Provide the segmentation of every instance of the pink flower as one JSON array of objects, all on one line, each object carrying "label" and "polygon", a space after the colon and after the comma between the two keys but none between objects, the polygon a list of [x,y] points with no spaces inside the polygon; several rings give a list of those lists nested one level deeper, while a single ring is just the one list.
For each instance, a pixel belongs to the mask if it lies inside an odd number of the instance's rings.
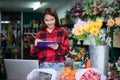
[{"label": "pink flower", "polygon": [[103,8],[99,8],[99,11],[103,11]]},{"label": "pink flower", "polygon": [[95,72],[96,71],[91,70],[87,70],[82,76],[80,79],[81,80],[100,80],[101,76],[100,74]]},{"label": "pink flower", "polygon": [[95,15],[99,13],[95,10],[93,13]]},{"label": "pink flower", "polygon": [[77,9],[76,7],[76,10],[80,10],[79,6]]},{"label": "pink flower", "polygon": [[114,78],[116,75],[115,71],[114,73],[113,71],[110,76],[112,78]]},{"label": "pink flower", "polygon": [[79,15],[78,11],[76,14],[75,12],[75,16],[79,16]]},{"label": "pink flower", "polygon": [[75,16],[75,13],[72,13],[72,16]]},{"label": "pink flower", "polygon": [[98,9],[96,8],[92,9],[95,11]]}]

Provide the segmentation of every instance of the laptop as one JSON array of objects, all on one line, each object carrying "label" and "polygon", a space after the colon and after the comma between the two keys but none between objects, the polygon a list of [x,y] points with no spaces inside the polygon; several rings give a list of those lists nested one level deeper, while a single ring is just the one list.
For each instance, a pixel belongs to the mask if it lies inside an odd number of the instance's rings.
[{"label": "laptop", "polygon": [[30,60],[16,59],[4,59],[4,62],[7,76],[7,80],[28,80],[26,79],[28,74],[34,69],[39,69],[39,65],[38,60]]}]

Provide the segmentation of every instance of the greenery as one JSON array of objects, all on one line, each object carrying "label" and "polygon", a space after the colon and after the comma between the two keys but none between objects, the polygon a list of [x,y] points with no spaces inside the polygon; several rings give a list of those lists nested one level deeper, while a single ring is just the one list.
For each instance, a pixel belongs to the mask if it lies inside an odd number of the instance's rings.
[{"label": "greenery", "polygon": [[86,0],[86,2],[83,7],[83,12],[82,16],[85,18],[86,17],[90,19],[93,19],[94,20],[99,17],[100,19],[101,17],[104,18],[104,21],[108,20],[106,19],[113,17],[111,18],[119,16],[118,14],[120,14],[120,6],[118,2],[116,1],[111,2],[111,4],[109,1],[109,3],[105,1],[104,3],[100,2],[102,3],[99,3],[94,0],[93,0],[90,2]]}]

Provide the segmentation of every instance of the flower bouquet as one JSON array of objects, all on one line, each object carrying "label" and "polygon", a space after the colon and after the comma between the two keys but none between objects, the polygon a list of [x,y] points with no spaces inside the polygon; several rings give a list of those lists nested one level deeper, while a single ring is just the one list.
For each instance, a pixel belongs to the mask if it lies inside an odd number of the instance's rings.
[{"label": "flower bouquet", "polygon": [[88,68],[86,69],[79,69],[76,74],[76,80],[106,80],[106,77],[105,76],[99,69],[95,68]]},{"label": "flower bouquet", "polygon": [[83,21],[79,19],[75,25],[74,23],[74,28],[72,30],[73,35],[74,33],[74,38],[78,39],[79,40],[85,40],[86,41],[88,45],[103,45],[110,44],[111,40],[110,37],[108,41],[108,37],[106,38],[105,39],[106,36],[105,35],[106,33],[104,29],[102,29],[103,21],[103,19],[99,18],[97,19],[95,21],[91,20],[93,21]]},{"label": "flower bouquet", "polygon": [[57,80],[76,80],[75,75],[77,71],[73,69],[72,68],[67,66],[68,67],[66,67],[61,71],[61,75],[59,79]]},{"label": "flower bouquet", "polygon": [[98,73],[92,70],[88,70],[81,76],[80,80],[86,80],[84,79],[88,80],[92,80],[90,79],[95,80],[100,80],[101,75]]}]

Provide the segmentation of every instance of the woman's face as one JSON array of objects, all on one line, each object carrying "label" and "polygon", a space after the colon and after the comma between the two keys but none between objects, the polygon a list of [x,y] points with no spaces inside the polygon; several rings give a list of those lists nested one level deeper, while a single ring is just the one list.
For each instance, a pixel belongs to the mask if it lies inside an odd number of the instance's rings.
[{"label": "woman's face", "polygon": [[44,17],[44,21],[47,26],[47,28],[51,29],[55,28],[55,17],[48,14],[47,13]]}]

